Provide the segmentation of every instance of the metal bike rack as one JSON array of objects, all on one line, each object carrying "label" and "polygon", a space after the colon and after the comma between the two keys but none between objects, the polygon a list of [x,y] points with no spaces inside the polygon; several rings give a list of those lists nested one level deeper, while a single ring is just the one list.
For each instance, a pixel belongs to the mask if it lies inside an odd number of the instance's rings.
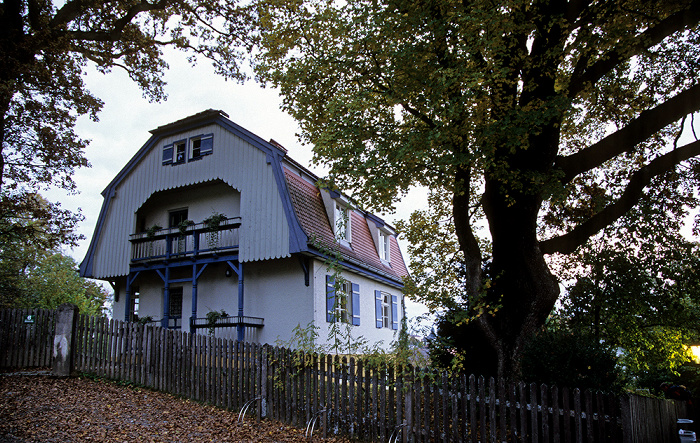
[{"label": "metal bike rack", "polygon": [[255,402],[262,400],[262,397],[256,397],[246,402],[243,406],[239,414],[237,422],[240,423],[243,419],[248,410]]},{"label": "metal bike rack", "polygon": [[407,426],[405,422],[401,424],[396,426],[392,432],[392,433],[389,438],[388,443],[398,443],[399,436],[402,435],[403,429],[403,428]]},{"label": "metal bike rack", "polygon": [[305,434],[305,438],[307,438],[311,441],[316,424],[321,416],[328,410],[324,406],[324,408],[318,411],[311,417],[307,423]]}]

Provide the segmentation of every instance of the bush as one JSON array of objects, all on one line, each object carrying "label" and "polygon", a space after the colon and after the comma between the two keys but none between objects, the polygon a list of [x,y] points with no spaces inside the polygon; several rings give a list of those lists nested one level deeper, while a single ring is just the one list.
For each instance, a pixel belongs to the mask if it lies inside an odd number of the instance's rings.
[{"label": "bush", "polygon": [[618,393],[622,390],[624,383],[614,350],[599,342],[591,335],[562,328],[549,328],[541,331],[526,346],[522,360],[522,377],[524,381],[542,383],[561,387],[578,388],[582,390],[588,389],[605,392]]}]

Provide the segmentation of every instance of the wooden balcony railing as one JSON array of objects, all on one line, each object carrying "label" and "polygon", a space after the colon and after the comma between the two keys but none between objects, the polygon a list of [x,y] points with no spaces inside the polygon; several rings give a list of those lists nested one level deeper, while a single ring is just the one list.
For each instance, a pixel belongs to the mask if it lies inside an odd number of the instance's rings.
[{"label": "wooden balcony railing", "polygon": [[143,261],[169,259],[238,250],[239,246],[239,240],[240,216],[223,220],[217,227],[209,227],[204,223],[193,224],[182,231],[178,228],[162,229],[152,233],[139,233],[130,235],[130,241],[132,245],[132,261]]}]

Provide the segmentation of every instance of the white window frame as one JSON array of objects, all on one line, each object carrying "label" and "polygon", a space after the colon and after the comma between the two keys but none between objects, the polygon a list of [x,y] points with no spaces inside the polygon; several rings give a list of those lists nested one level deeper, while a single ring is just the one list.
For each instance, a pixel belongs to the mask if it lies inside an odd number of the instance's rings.
[{"label": "white window frame", "polygon": [[349,243],[351,242],[351,208],[338,201],[334,201],[334,234],[337,240]]},{"label": "white window frame", "polygon": [[352,286],[350,281],[344,281],[340,286],[340,291],[342,294],[342,299],[336,292],[336,318],[343,323],[352,324],[353,313],[352,304]]},{"label": "white window frame", "polygon": [[173,143],[173,165],[176,165],[186,163],[187,159],[187,139],[182,139],[184,140],[179,140]]},{"label": "white window frame", "polygon": [[[212,147],[210,146],[208,150],[203,153],[201,151],[202,147],[202,143],[204,140],[213,139],[213,134],[206,134],[195,136],[190,138],[189,143],[188,156],[189,154],[189,161],[193,161],[198,160],[204,157],[204,156],[212,154]],[[196,148],[199,152],[195,155],[195,150]],[[195,148],[196,143],[200,145]]]},{"label": "white window frame", "polygon": [[388,233],[380,229],[378,233],[379,238],[378,245],[378,253],[381,261],[389,264],[391,260],[390,243],[391,234]]},{"label": "white window frame", "polygon": [[381,302],[382,312],[381,310],[382,316],[382,328],[392,328],[392,317],[391,294],[383,291],[381,293],[382,298]]}]

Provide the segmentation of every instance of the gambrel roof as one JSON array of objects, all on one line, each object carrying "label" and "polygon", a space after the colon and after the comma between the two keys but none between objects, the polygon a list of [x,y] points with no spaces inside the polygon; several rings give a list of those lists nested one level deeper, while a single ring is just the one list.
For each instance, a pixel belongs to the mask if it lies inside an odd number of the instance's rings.
[{"label": "gambrel roof", "polygon": [[[316,242],[320,237],[328,245],[337,245],[340,249],[343,265],[400,288],[407,271],[395,237],[391,238],[391,256],[395,257],[389,266],[380,260],[366,220],[382,224],[381,220],[359,209],[352,210],[352,243],[349,248],[336,242],[314,175],[289,157],[286,150],[274,141],[268,142],[229,120],[224,112],[211,109],[151,130],[152,136],[116,176],[102,193],[104,201],[88,252],[80,268],[81,276],[108,279],[129,273],[129,236],[134,229],[133,214],[153,193],[219,180],[239,191],[243,197],[241,219],[240,262],[288,257],[294,254],[324,256]],[[185,167],[164,167],[162,163],[163,147],[177,139],[203,133],[214,133],[216,153]]]},{"label": "gambrel roof", "polygon": [[311,250],[319,250],[319,242],[328,247],[334,248],[350,263],[356,263],[390,279],[399,281],[408,274],[399,246],[394,236],[390,237],[391,245],[391,256],[395,257],[388,266],[380,260],[376,247],[368,226],[367,216],[372,217],[374,223],[380,220],[376,216],[372,216],[359,209],[353,210],[351,223],[352,235],[352,240],[350,248],[336,240],[321,196],[321,190],[311,181],[316,177],[297,173],[285,166],[284,171],[295,212],[305,233],[309,239],[308,245]]}]

